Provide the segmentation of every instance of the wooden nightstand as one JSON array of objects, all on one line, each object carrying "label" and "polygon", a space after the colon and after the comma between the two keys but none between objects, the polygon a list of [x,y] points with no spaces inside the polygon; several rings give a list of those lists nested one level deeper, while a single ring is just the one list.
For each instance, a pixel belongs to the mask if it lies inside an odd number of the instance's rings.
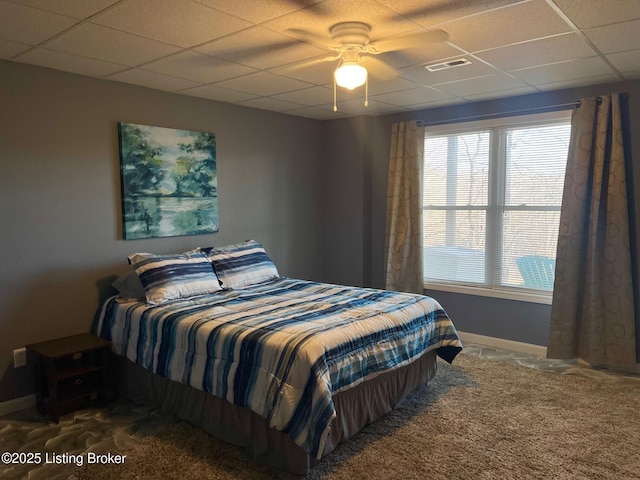
[{"label": "wooden nightstand", "polygon": [[42,414],[48,413],[51,421],[58,423],[60,414],[75,410],[88,400],[96,399],[104,401],[108,382],[107,367],[107,358],[109,354],[111,342],[90,334],[79,334],[71,336],[33,344],[27,345],[27,350],[33,353],[38,360],[37,405],[38,411]]}]

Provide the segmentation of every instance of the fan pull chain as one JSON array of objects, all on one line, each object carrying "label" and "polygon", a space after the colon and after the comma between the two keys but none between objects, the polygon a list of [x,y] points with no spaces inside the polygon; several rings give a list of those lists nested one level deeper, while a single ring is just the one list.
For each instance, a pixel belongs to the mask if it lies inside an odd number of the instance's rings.
[{"label": "fan pull chain", "polygon": [[364,106],[367,107],[368,107],[368,74],[365,80],[365,101]]},{"label": "fan pull chain", "polygon": [[336,112],[337,112],[337,99],[336,101],[337,95],[337,88],[335,76],[334,74],[333,83],[333,97],[334,101],[333,106],[333,111]]}]

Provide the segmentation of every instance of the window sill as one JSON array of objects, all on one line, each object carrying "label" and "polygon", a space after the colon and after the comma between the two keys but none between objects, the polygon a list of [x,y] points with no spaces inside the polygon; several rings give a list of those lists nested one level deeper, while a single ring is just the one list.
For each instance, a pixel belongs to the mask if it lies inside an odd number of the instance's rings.
[{"label": "window sill", "polygon": [[465,285],[458,285],[443,283],[431,283],[424,282],[424,290],[439,291],[489,297],[528,302],[551,305],[552,303],[552,292],[544,293],[531,290],[519,290],[495,289]]}]

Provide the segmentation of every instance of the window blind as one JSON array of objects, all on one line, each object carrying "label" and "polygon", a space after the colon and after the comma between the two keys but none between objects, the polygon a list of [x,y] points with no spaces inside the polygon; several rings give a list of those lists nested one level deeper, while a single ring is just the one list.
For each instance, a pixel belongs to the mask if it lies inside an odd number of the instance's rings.
[{"label": "window blind", "polygon": [[502,125],[437,135],[426,132],[424,148],[423,206],[424,282],[441,282],[493,288],[525,289],[550,292],[552,288],[561,202],[571,125],[568,120],[556,121],[513,126],[506,122]]}]

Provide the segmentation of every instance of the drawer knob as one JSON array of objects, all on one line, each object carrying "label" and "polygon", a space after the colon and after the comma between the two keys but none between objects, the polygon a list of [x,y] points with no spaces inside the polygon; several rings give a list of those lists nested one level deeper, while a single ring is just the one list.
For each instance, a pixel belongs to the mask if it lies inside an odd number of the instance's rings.
[{"label": "drawer knob", "polygon": [[75,381],[75,385],[82,385],[83,382],[81,378],[77,378]]}]

